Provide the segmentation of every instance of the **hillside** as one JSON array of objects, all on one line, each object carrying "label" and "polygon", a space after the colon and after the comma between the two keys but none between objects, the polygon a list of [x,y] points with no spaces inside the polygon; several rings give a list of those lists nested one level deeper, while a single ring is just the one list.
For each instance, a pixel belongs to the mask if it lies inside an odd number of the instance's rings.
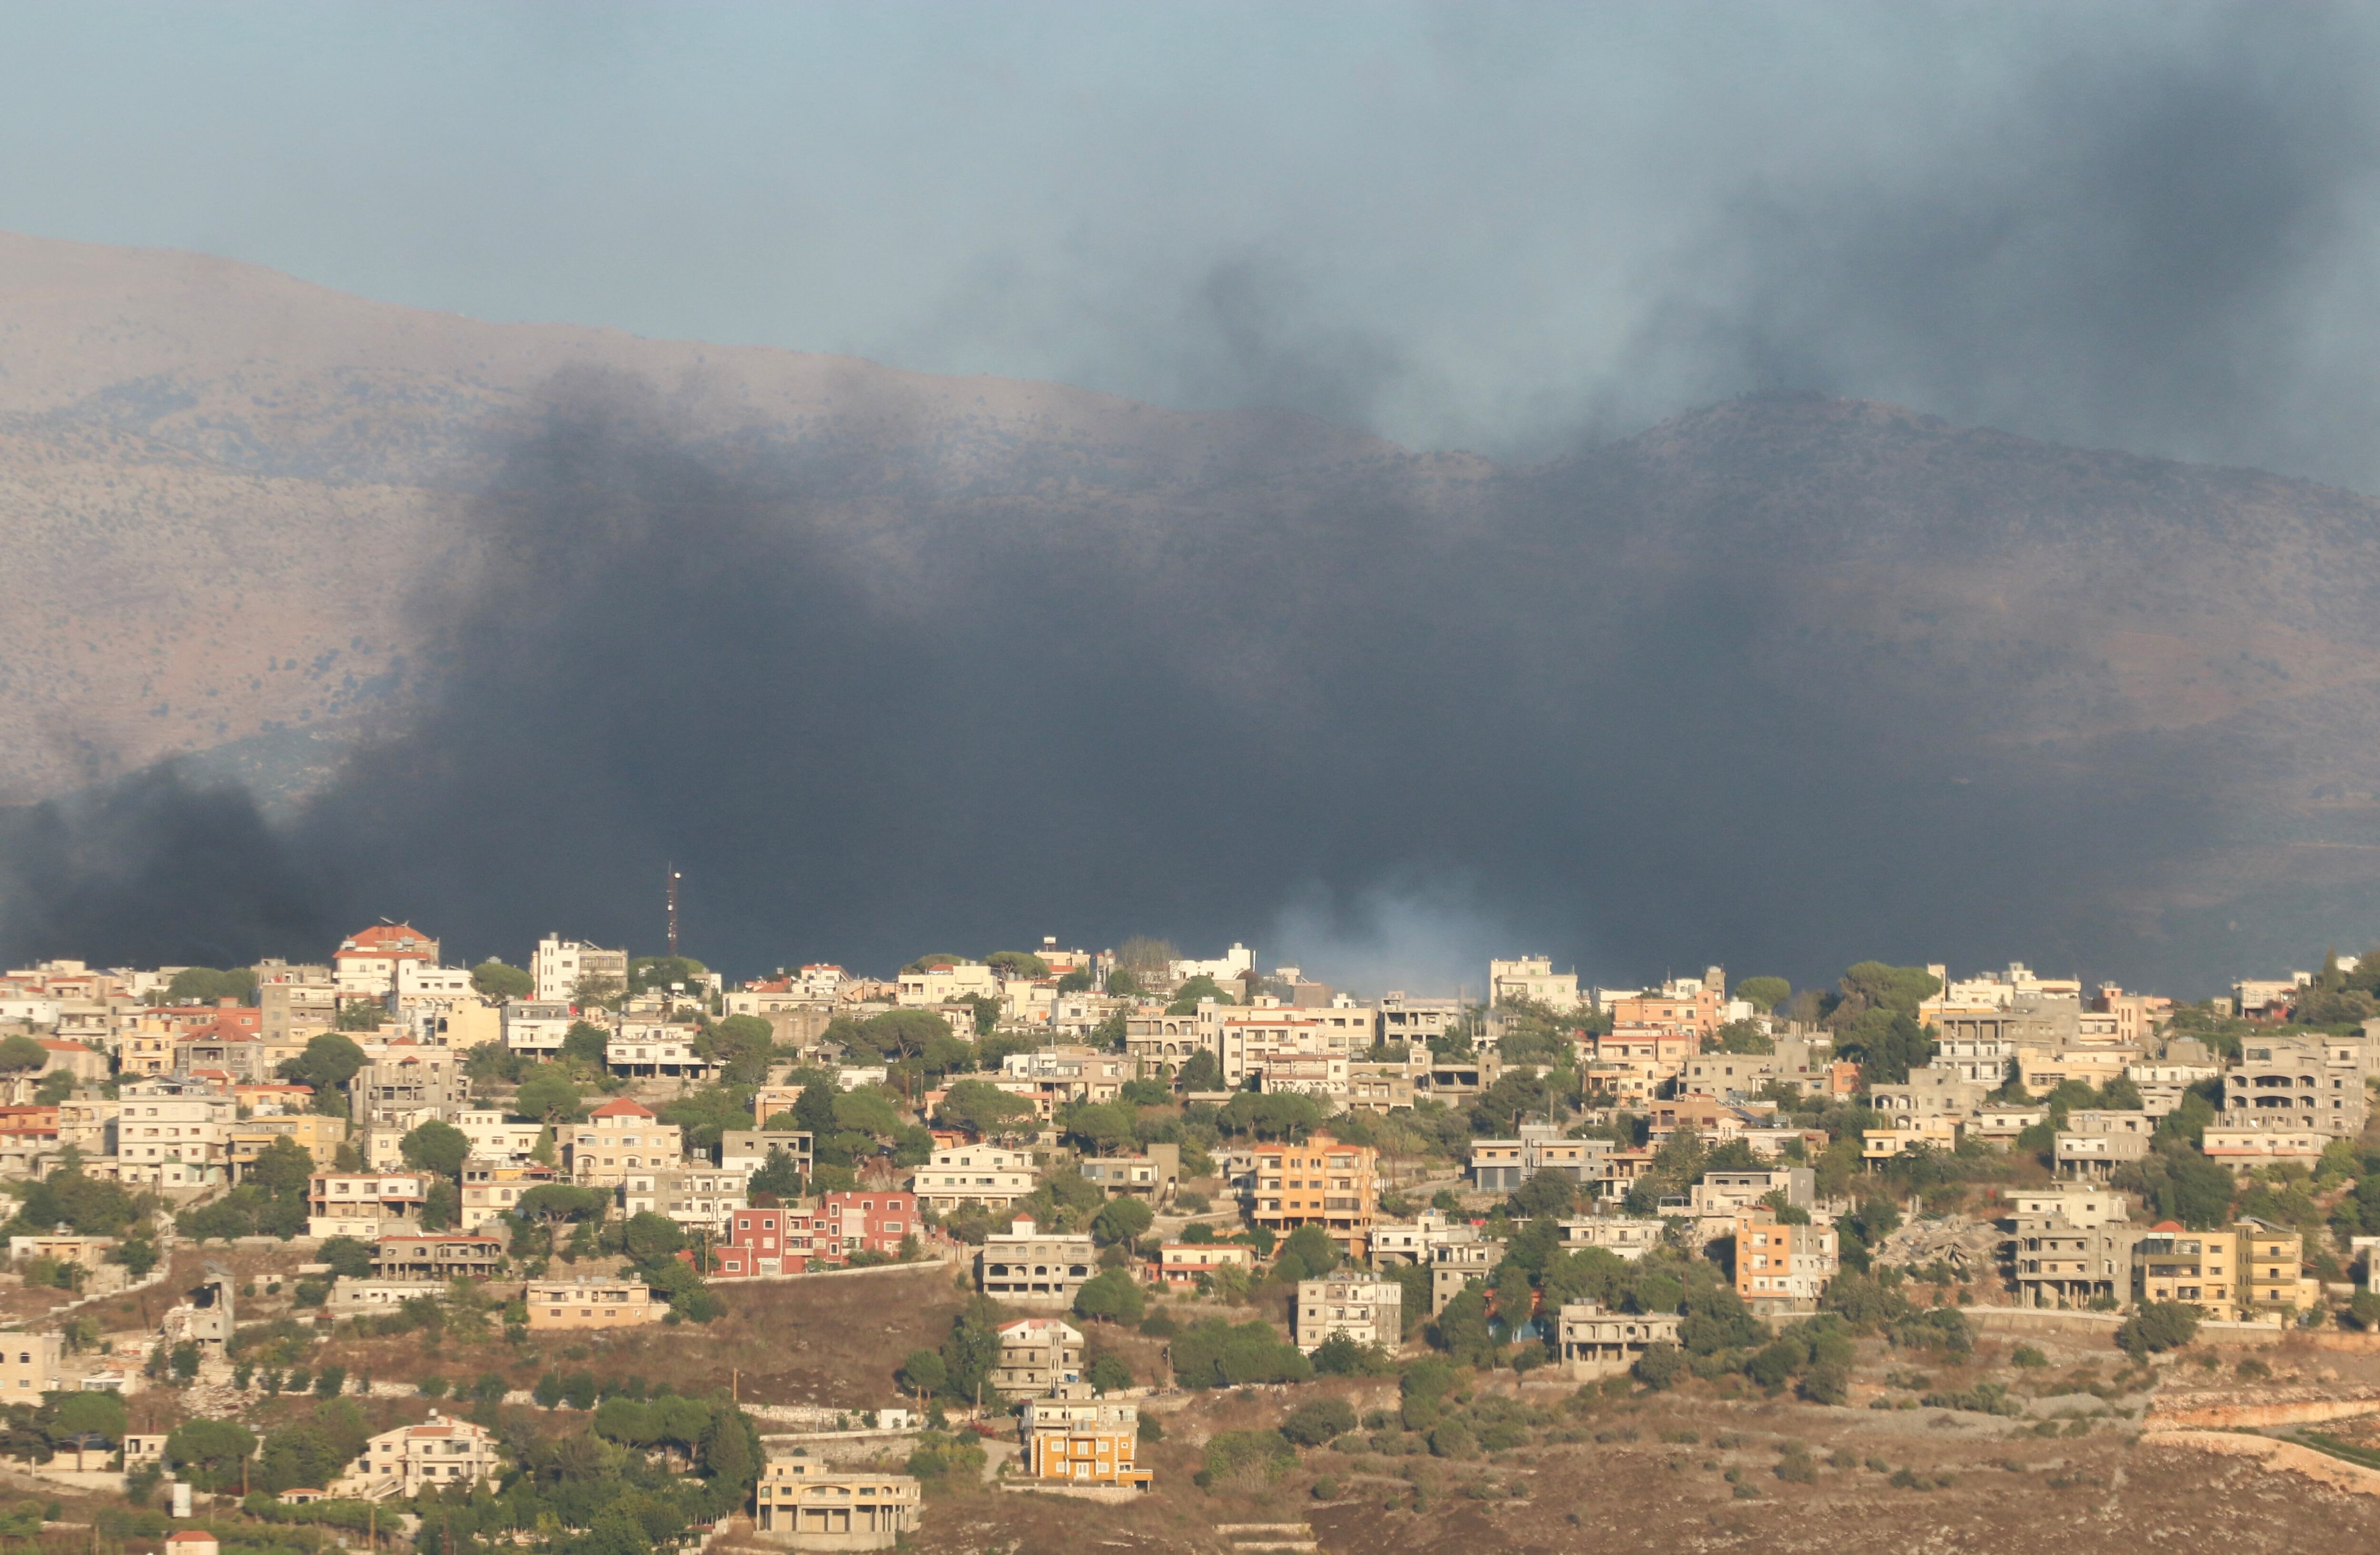
[{"label": "hillside", "polygon": [[[1019,914],[1137,913],[1131,881],[1172,881],[1171,933],[1226,938],[1306,881],[1356,893],[1391,874],[1472,880],[1494,858],[1500,917],[1521,929],[1586,922],[1597,954],[1674,961],[1713,946],[1804,971],[1877,953],[1909,960],[2029,957],[2127,976],[2219,977],[2380,929],[2361,910],[2380,878],[2379,505],[2282,477],[2040,444],[1880,405],[1783,394],[1730,401],[1536,468],[1416,452],[1284,413],[1181,414],[1055,385],[930,377],[842,358],[657,341],[567,325],[500,325],[369,302],[223,260],[0,237],[0,538],[18,647],[0,665],[0,799],[26,802],[193,752],[257,787],[315,793],[310,848],[403,833],[406,846],[341,856],[325,872],[376,883],[370,909],[453,918],[456,881],[479,886],[459,927],[480,943],[617,890],[669,848],[701,868],[732,915],[775,915],[796,935],[829,899],[843,955],[868,959],[928,932],[874,883],[892,869],[953,912],[938,937],[991,933]],[[610,713],[684,705],[744,714],[691,765],[667,741],[619,741]],[[1791,882],[1826,912],[1787,923],[1745,881]],[[1228,754],[1232,783],[1199,782],[1186,753]],[[755,963],[783,954],[758,936],[712,944]],[[620,856],[579,856],[596,834],[648,840]],[[972,907],[984,870],[1010,882],[1006,901]],[[1123,838],[1129,869],[1087,844]],[[642,917],[586,926],[625,939]]]}]

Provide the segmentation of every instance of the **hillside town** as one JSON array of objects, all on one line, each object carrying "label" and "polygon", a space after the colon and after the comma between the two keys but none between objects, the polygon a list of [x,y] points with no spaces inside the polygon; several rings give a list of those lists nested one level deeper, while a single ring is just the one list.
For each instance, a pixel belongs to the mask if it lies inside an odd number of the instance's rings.
[{"label": "hillside town", "polygon": [[[2025,1417],[2024,1390],[1998,1380],[1933,1390],[1901,1365],[1968,1366],[1985,1334],[2098,1346],[2144,1388],[2159,1355],[2380,1330],[2380,1146],[2367,1139],[2380,1028],[2380,956],[2338,957],[2198,1003],[2032,972],[1858,964],[1824,989],[1706,970],[1633,989],[1585,986],[1542,956],[1490,961],[1480,999],[1339,990],[1236,945],[1204,960],[1160,942],[919,956],[884,978],[814,964],[734,984],[698,961],[543,937],[520,962],[451,966],[433,932],[385,922],[357,930],[318,963],[108,970],[55,960],[0,977],[0,1183],[15,1199],[0,1297],[0,1464],[114,1500],[187,1555],[257,1526],[401,1537],[440,1552],[498,1542],[615,1555],[734,1537],[784,1549],[884,1549],[911,1538],[951,1485],[1127,1503],[1154,1494],[1170,1462],[1208,1497],[1272,1485],[1321,1445],[1390,1484],[1398,1459],[1496,1463],[1564,1430],[1463,1377],[1559,1390],[1571,1415],[1675,1392]],[[843,1397],[770,1397],[722,1334],[782,1322],[769,1343],[845,1351]],[[1286,1402],[1278,1426],[1184,1435],[1197,1411],[1263,1389]],[[925,1342],[873,1356],[820,1302],[905,1321]]]}]

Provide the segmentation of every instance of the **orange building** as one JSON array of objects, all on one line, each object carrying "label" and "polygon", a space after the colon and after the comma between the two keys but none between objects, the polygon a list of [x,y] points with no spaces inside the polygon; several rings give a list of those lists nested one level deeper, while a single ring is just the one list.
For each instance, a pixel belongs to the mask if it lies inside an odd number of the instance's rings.
[{"label": "orange building", "polygon": [[1723,1000],[1718,991],[1707,990],[1691,996],[1662,993],[1646,993],[1613,1000],[1611,1013],[1615,1029],[1651,1027],[1690,1031],[1698,1038],[1714,1034],[1723,1020]]},{"label": "orange building", "polygon": [[1305,1143],[1274,1143],[1257,1146],[1253,1176],[1254,1221],[1282,1235],[1305,1225],[1320,1226],[1353,1259],[1366,1260],[1378,1199],[1377,1152],[1371,1148],[1342,1144],[1327,1133],[1317,1133]]}]

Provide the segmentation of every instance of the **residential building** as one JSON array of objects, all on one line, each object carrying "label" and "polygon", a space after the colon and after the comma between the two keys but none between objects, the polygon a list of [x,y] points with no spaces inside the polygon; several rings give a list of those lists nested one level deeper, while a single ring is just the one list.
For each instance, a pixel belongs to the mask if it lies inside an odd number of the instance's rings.
[{"label": "residential building", "polygon": [[813,1173],[812,1135],[808,1130],[724,1130],[721,1136],[719,1163],[722,1168],[754,1172],[768,1166],[772,1156],[781,1151],[790,1156],[806,1183]]},{"label": "residential building", "polygon": [[1475,1282],[1486,1282],[1503,1256],[1506,1245],[1501,1240],[1481,1239],[1439,1243],[1430,1249],[1431,1316],[1442,1314],[1447,1305]]},{"label": "residential building", "polygon": [[586,1123],[557,1125],[555,1131],[563,1166],[570,1180],[578,1185],[618,1186],[636,1171],[676,1164],[684,1156],[682,1130],[676,1125],[661,1124],[651,1110],[623,1097],[592,1109]]},{"label": "residential building", "polygon": [[1961,1126],[1960,1118],[1942,1114],[1926,1116],[1905,1112],[1892,1115],[1891,1127],[1863,1130],[1863,1160],[1871,1165],[1912,1150],[1926,1148],[1946,1152],[1956,1150]]},{"label": "residential building", "polygon": [[1008,1397],[1047,1395],[1056,1386],[1083,1382],[1084,1335],[1059,1318],[1028,1318],[1003,1325],[999,1330],[1001,1355],[990,1381]]},{"label": "residential building", "polygon": [[2021,1304],[2029,1307],[2082,1308],[2099,1302],[2113,1304],[2128,1298],[2132,1288],[2132,1251],[2139,1231],[2119,1218],[2097,1220],[2085,1226],[2057,1213],[2026,1212],[2022,1207],[2009,1220],[2008,1261]]},{"label": "residential building", "polygon": [[1839,1266],[1838,1235],[1831,1225],[1781,1223],[1766,1208],[1742,1211],[1735,1218],[1734,1256],[1736,1291],[1756,1315],[1814,1311]]},{"label": "residential building", "polygon": [[[1160,1069],[1177,1067],[1196,1052],[1211,1050],[1211,1033],[1203,1027],[1198,1014],[1173,1014],[1155,1006],[1126,1008],[1125,1051],[1141,1075],[1155,1075]],[[1096,1012],[1087,1003],[1083,1017],[1087,1021]],[[1084,995],[1086,1001],[1097,1000],[1099,996]],[[1115,1002],[1099,1000],[1102,1006]]]},{"label": "residential building", "polygon": [[824,1193],[816,1207],[796,1219],[793,1233],[802,1239],[802,1248],[818,1261],[839,1266],[858,1251],[897,1257],[906,1240],[922,1230],[916,1196],[905,1191],[854,1189]]},{"label": "residential building", "polygon": [[346,1235],[369,1242],[382,1235],[417,1230],[431,1176],[424,1172],[322,1172],[310,1177],[309,1194],[309,1236]]},{"label": "residential building", "polygon": [[1601,1160],[1614,1148],[1610,1140],[1564,1138],[1557,1128],[1547,1124],[1523,1124],[1516,1138],[1474,1140],[1471,1147],[1468,1170],[1474,1187],[1480,1191],[1512,1191],[1543,1172],[1554,1172],[1578,1184],[1594,1179]]},{"label": "residential building", "polygon": [[1304,1225],[1319,1226],[1354,1261],[1369,1260],[1369,1234],[1378,1209],[1377,1153],[1372,1148],[1343,1144],[1328,1133],[1318,1132],[1305,1143],[1265,1143],[1255,1148],[1252,1179],[1253,1221],[1282,1236]]},{"label": "residential building", "polygon": [[1018,1217],[1007,1232],[990,1233],[977,1257],[978,1284],[984,1294],[1018,1303],[1071,1303],[1083,1283],[1099,1272],[1091,1236],[1042,1232],[1029,1217]]},{"label": "residential building", "polygon": [[530,963],[534,997],[539,1003],[572,1005],[580,983],[590,978],[608,978],[625,990],[628,974],[628,956],[625,950],[607,950],[585,942],[563,940],[551,933],[539,942]]},{"label": "residential building", "polygon": [[227,1164],[228,1135],[237,1122],[237,1104],[232,1097],[209,1094],[193,1082],[161,1080],[121,1084],[109,1153],[123,1162],[154,1163],[171,1161],[213,1167]]},{"label": "residential building", "polygon": [[1378,1012],[1339,996],[1328,1006],[1300,1007],[1260,997],[1253,1005],[1229,1006],[1202,1002],[1196,1015],[1208,1048],[1217,1055],[1226,1088],[1242,1088],[1274,1069],[1293,1072],[1295,1079],[1277,1081],[1272,1087],[1335,1097],[1345,1094],[1348,1063],[1371,1051],[1376,1039]]},{"label": "residential building", "polygon": [[542,1125],[534,1122],[514,1122],[502,1110],[462,1110],[448,1120],[469,1140],[471,1156],[489,1162],[524,1160],[532,1155],[544,1133]]},{"label": "residential building", "polygon": [[1694,1216],[1731,1217],[1767,1200],[1771,1194],[1782,1194],[1788,1206],[1806,1210],[1815,1208],[1815,1171],[1804,1167],[1784,1167],[1763,1171],[1710,1171],[1689,1190],[1690,1210]]},{"label": "residential building", "polygon": [[1425,1209],[1410,1221],[1378,1221],[1373,1228],[1371,1262],[1378,1268],[1428,1264],[1432,1247],[1452,1242],[1476,1241],[1479,1230],[1466,1221],[1451,1220],[1443,1210]]},{"label": "residential building", "polygon": [[1625,1314],[1609,1311],[1594,1302],[1565,1303],[1559,1308],[1557,1332],[1559,1359],[1573,1379],[1588,1379],[1625,1372],[1655,1343],[1677,1344],[1682,1318],[1674,1313]]},{"label": "residential building", "polygon": [[2353,1138],[2361,1135],[2370,1116],[2365,1080],[2371,1071],[2369,1040],[2362,1037],[2252,1038],[2243,1047],[2241,1059],[2224,1076],[2223,1126],[2313,1130],[2332,1137]]},{"label": "residential building", "polygon": [[2213,1063],[2152,1060],[2132,1063],[2123,1073],[2140,1093],[2145,1113],[2152,1118],[2161,1118],[2176,1109],[2192,1087],[2221,1078],[2222,1068]]},{"label": "residential building", "polygon": [[1415,1105],[1418,1085],[1427,1074],[1429,1055],[1426,1049],[1411,1049],[1405,1062],[1370,1062],[1351,1060],[1347,1071],[1347,1090],[1342,1101],[1347,1110],[1382,1113]]},{"label": "residential building", "polygon": [[1557,974],[1552,969],[1549,956],[1525,956],[1488,962],[1488,1002],[1492,1006],[1523,1001],[1547,1006],[1559,1014],[1578,1010],[1581,1004],[1575,971]]},{"label": "residential building", "polygon": [[1050,1396],[1026,1400],[1019,1433],[1026,1450],[1026,1472],[1033,1479],[1148,1488],[1152,1479],[1148,1472],[1135,1467],[1139,1410],[1133,1402],[1095,1396],[1087,1383],[1059,1384]]},{"label": "residential building", "polygon": [[639,1280],[583,1278],[528,1282],[523,1294],[531,1331],[621,1328],[658,1322],[668,1304]]},{"label": "residential building", "polygon": [[[970,1200],[987,1209],[1004,1209],[1031,1195],[1037,1184],[1031,1154],[980,1143],[932,1150],[928,1163],[916,1171],[911,1183],[919,1203],[945,1215]],[[1085,1161],[1086,1176],[1092,1163]]]},{"label": "residential building", "polygon": [[1392,990],[1382,997],[1378,1009],[1378,1040],[1381,1043],[1425,1047],[1430,1041],[1445,1038],[1463,1019],[1463,1008],[1460,1000],[1410,996],[1402,990]]},{"label": "residential building", "polygon": [[2091,1110],[2070,1112],[2067,1128],[2055,1134],[2053,1155],[2054,1170],[2061,1176],[2107,1180],[2117,1166],[2144,1159],[2154,1139],[2155,1124],[2143,1112]]},{"label": "residential building", "polygon": [[2006,1213],[2014,1216],[2056,1217],[2073,1226],[2088,1229],[2128,1221],[2129,1202],[2120,1191],[2102,1186],[2075,1184],[2045,1188],[2020,1188],[2005,1190]]},{"label": "residential building", "polygon": [[2290,1130],[2261,1123],[2240,1126],[2211,1124],[2202,1136],[2201,1150],[2208,1159],[2242,1175],[2260,1167],[2289,1162],[2313,1169],[2319,1161],[2332,1136],[2311,1125]]},{"label": "residential building", "polygon": [[1000,977],[985,963],[963,962],[941,962],[899,975],[896,1002],[905,1007],[935,1006],[957,1003],[974,995],[999,1000],[1002,992]]},{"label": "residential building", "polygon": [[443,1415],[433,1409],[425,1423],[400,1427],[370,1438],[354,1465],[329,1488],[334,1496],[372,1500],[410,1498],[423,1491],[471,1487],[498,1478],[505,1466],[493,1432],[470,1421]]},{"label": "residential building", "polygon": [[1245,1243],[1219,1242],[1161,1242],[1158,1256],[1158,1275],[1161,1283],[1173,1288],[1196,1287],[1202,1277],[1208,1278],[1219,1269],[1234,1268],[1254,1273],[1254,1249]]},{"label": "residential building", "polygon": [[1178,1190],[1180,1179],[1180,1146],[1173,1143],[1158,1142],[1146,1146],[1144,1153],[1136,1156],[1085,1158],[1080,1164],[1081,1174],[1111,1198],[1129,1197],[1145,1199],[1157,1209],[1172,1203]]},{"label": "residential building", "polygon": [[492,1277],[504,1257],[504,1244],[500,1238],[465,1233],[436,1233],[382,1236],[373,1245],[373,1278],[380,1281],[417,1281],[443,1282],[457,1279],[484,1280]]},{"label": "residential building", "polygon": [[439,942],[402,924],[368,927],[344,941],[333,958],[334,979],[341,995],[383,996],[395,992],[397,966],[401,961],[416,961],[435,966],[441,960]]},{"label": "residential building", "polygon": [[394,1122],[402,1114],[459,1108],[468,1097],[468,1085],[458,1056],[448,1050],[420,1046],[407,1038],[385,1044],[347,1083],[354,1113],[363,1122]]},{"label": "residential building", "polygon": [[2173,1221],[2158,1221],[2132,1248],[2132,1296],[2136,1301],[2182,1302],[2199,1306],[2210,1317],[2227,1321],[2237,1315],[2241,1250],[2238,1234],[2232,1231],[2191,1232]]},{"label": "residential building", "polygon": [[799,1272],[807,1266],[807,1237],[802,1239],[802,1251],[796,1251],[793,1221],[802,1211],[782,1208],[746,1208],[736,1210],[729,1224],[726,1239],[716,1254],[715,1273],[730,1279]]},{"label": "residential building", "polygon": [[279,981],[261,977],[259,990],[260,1032],[268,1042],[286,1043],[301,1033],[330,1029],[335,1022],[339,990],[328,967],[288,969],[305,975]]},{"label": "residential building", "polygon": [[890,1549],[919,1526],[920,1481],[909,1476],[868,1471],[850,1472],[821,1461],[813,1463],[797,1448],[791,1457],[770,1456],[755,1491],[755,1529],[764,1540],[797,1550],[864,1550]]},{"label": "residential building", "polygon": [[18,1332],[0,1335],[0,1402],[39,1406],[42,1392],[59,1391],[64,1385],[62,1377],[63,1342],[58,1332]]},{"label": "residential building", "polygon": [[2244,1317],[2293,1316],[2319,1305],[2323,1297],[2318,1282],[2304,1277],[2302,1233],[2253,1217],[2241,1217],[2235,1229],[2239,1241],[2237,1286]]},{"label": "residential building", "polygon": [[532,1160],[488,1160],[475,1157],[465,1160],[461,1174],[461,1209],[458,1223],[461,1231],[475,1232],[512,1211],[522,1195],[537,1187],[560,1182],[558,1169]]},{"label": "residential building", "polygon": [[606,1044],[605,1062],[611,1073],[634,1077],[708,1078],[716,1073],[719,1065],[697,1050],[700,1033],[696,1027],[643,1020],[627,1020]]},{"label": "residential building", "polygon": [[1662,1242],[1666,1233],[1666,1221],[1657,1218],[1635,1218],[1621,1216],[1594,1216],[1562,1219],[1559,1223],[1562,1246],[1574,1250],[1592,1246],[1603,1248],[1632,1263]]},{"label": "residential building", "polygon": [[1633,1030],[1646,1033],[1689,1033],[1698,1040],[1714,1035],[1725,1019],[1724,990],[1706,985],[1690,991],[1673,985],[1658,992],[1647,992],[1615,1000],[1612,1010],[1614,1031]]},{"label": "residential building", "polygon": [[233,1181],[243,1181],[256,1158],[280,1139],[287,1138],[308,1151],[316,1168],[326,1170],[335,1166],[338,1148],[346,1140],[347,1126],[346,1119],[310,1112],[251,1117],[230,1127],[226,1134],[227,1160]]},{"label": "residential building", "polygon": [[1354,1272],[1299,1282],[1292,1316],[1293,1339],[1301,1350],[1310,1354],[1334,1333],[1343,1333],[1359,1345],[1379,1345],[1393,1353],[1402,1343],[1401,1310],[1402,1288],[1396,1282]]},{"label": "residential building", "polygon": [[549,1061],[559,1054],[576,1016],[566,1000],[547,1001],[515,999],[506,1001],[502,1009],[502,1039],[509,1051],[533,1060]]},{"label": "residential building", "polygon": [[1870,1087],[1870,1105],[1876,1112],[1892,1118],[1948,1116],[1964,1118],[1979,1107],[1995,1086],[1964,1077],[1961,1071],[1952,1067],[1931,1065],[1911,1071],[1907,1083],[1879,1084]]},{"label": "residential building", "polygon": [[640,1169],[627,1174],[621,1187],[622,1210],[626,1216],[647,1211],[668,1218],[694,1236],[716,1235],[722,1232],[730,1217],[747,1207],[748,1172],[710,1167],[707,1164]]}]

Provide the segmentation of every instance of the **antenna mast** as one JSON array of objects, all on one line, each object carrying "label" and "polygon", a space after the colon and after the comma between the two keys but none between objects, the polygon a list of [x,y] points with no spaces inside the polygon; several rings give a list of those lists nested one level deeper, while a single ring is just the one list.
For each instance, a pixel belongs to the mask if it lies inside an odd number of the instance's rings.
[{"label": "antenna mast", "polygon": [[674,959],[679,956],[679,883],[682,877],[672,863],[667,869],[667,939],[669,954]]}]

